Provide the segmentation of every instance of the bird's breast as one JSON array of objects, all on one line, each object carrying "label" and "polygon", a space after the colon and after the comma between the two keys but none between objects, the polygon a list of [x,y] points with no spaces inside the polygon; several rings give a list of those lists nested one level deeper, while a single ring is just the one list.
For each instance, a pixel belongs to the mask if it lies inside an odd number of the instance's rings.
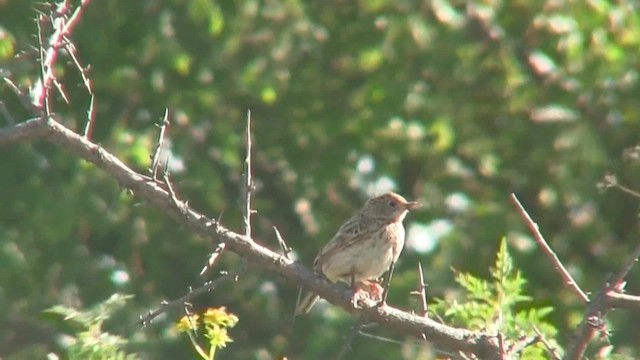
[{"label": "bird's breast", "polygon": [[392,262],[395,262],[400,254],[404,245],[405,230],[402,223],[393,223],[389,224],[382,224],[376,228],[364,232],[366,235],[337,252],[327,260],[322,269],[326,276],[333,281],[341,280],[346,282],[350,281],[351,273],[353,273],[357,281],[378,278],[388,270]]}]

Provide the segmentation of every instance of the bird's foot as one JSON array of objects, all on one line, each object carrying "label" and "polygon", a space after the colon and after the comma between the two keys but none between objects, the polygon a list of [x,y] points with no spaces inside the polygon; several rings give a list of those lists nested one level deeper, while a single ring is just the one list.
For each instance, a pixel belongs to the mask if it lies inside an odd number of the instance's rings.
[{"label": "bird's foot", "polygon": [[360,309],[363,307],[359,304],[365,303],[371,300],[370,294],[365,290],[361,288],[355,288],[354,290],[353,288],[353,293],[351,299],[351,305],[356,309]]},{"label": "bird's foot", "polygon": [[359,287],[353,288],[353,294],[351,300],[352,305],[357,309],[363,308],[362,304],[365,304],[365,306],[381,306],[385,305],[383,299],[383,295],[384,291],[381,285],[375,282],[371,281],[365,281],[361,283]]},{"label": "bird's foot", "polygon": [[368,287],[368,293],[370,297],[371,300],[379,301],[383,300],[382,298],[384,291],[383,287],[379,284],[377,282],[369,281],[364,284]]}]

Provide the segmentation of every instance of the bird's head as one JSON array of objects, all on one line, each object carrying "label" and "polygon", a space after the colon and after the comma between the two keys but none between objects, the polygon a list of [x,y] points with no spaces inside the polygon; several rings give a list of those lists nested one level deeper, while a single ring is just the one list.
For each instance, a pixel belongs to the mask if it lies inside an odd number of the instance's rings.
[{"label": "bird's head", "polygon": [[368,217],[381,219],[392,222],[402,221],[408,212],[408,211],[422,207],[422,204],[415,202],[410,202],[400,195],[392,192],[389,192],[384,194],[371,198],[366,202],[362,209],[362,214]]}]

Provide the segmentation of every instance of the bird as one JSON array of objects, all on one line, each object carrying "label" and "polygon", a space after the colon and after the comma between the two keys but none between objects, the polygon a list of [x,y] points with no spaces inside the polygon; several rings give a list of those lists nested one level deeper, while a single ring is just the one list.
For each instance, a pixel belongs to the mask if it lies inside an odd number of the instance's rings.
[{"label": "bird", "polygon": [[[366,287],[370,290],[364,294],[378,297],[382,289],[375,281],[395,264],[404,246],[405,232],[403,221],[409,211],[422,207],[420,203],[407,201],[403,196],[393,192],[388,192],[381,195],[368,199],[362,207],[348,220],[342,225],[334,236],[321,250],[315,259],[313,266],[314,271],[323,275],[330,281],[334,283],[340,281],[351,285],[354,292],[351,303],[355,305],[361,296],[362,287]],[[294,316],[308,313],[320,297],[301,288],[295,309]]]}]

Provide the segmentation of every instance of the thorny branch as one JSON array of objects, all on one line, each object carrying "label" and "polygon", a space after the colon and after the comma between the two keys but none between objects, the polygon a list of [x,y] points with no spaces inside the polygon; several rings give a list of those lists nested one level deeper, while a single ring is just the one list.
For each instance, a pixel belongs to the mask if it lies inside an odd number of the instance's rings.
[{"label": "thorny branch", "polygon": [[183,296],[169,302],[162,302],[159,307],[143,316],[140,316],[138,323],[143,326],[149,325],[153,319],[165,312],[169,311],[173,308],[180,307],[189,302],[196,297],[200,295],[213,290],[224,283],[231,281],[237,281],[238,276],[246,271],[246,267],[242,267],[230,273],[223,273],[222,276],[215,280],[206,282],[204,285],[194,290],[191,290]]},{"label": "thorny branch", "polygon": [[583,319],[575,331],[564,355],[563,360],[578,360],[582,358],[588,344],[597,332],[606,333],[604,319],[605,313],[619,303],[624,303],[626,307],[640,307],[640,297],[623,294],[624,288],[624,279],[640,256],[640,243],[626,261],[624,265],[617,275],[606,282],[594,297],[589,299],[576,283],[545,240],[539,230],[538,226],[532,219],[514,194],[511,194],[510,198],[532,233],[537,244],[550,259],[565,282],[587,305]]},{"label": "thorny branch", "polygon": [[[169,109],[165,109],[165,112],[163,116],[162,124],[159,126],[160,130],[158,140],[154,154],[152,159],[151,168],[151,175],[153,179],[157,179],[157,173],[160,161],[160,154],[161,154],[167,129],[170,124],[169,115]],[[168,168],[168,163],[164,166]]]},{"label": "thorny branch", "polygon": [[[175,193],[171,187],[136,172],[129,168],[111,153],[65,127],[52,119],[42,122],[37,119],[0,130],[0,134],[9,134],[13,136],[17,127],[32,134],[21,138],[26,139],[41,138],[59,145],[64,149],[94,164],[114,178],[118,183],[151,206],[155,207],[174,219],[187,230],[213,241],[226,244],[227,248],[245,259],[253,266],[281,276],[292,284],[307,287],[332,303],[352,313],[363,315],[366,319],[406,335],[419,336],[424,333],[427,339],[443,350],[461,351],[475,354],[485,359],[496,359],[498,352],[494,335],[450,327],[425,317],[420,317],[389,306],[365,306],[361,309],[354,309],[351,302],[351,294],[350,290],[331,283],[306,267],[253,241],[250,237],[233,232],[223,226],[191,208],[185,203],[176,199]],[[4,137],[0,135],[0,144],[8,143]]]},{"label": "thorny branch", "polygon": [[541,249],[549,258],[552,262],[555,270],[560,274],[566,285],[570,287],[584,303],[589,303],[589,298],[579,286],[551,248],[545,240],[539,229],[538,225],[533,220],[526,211],[515,195],[516,194],[511,194],[510,199],[527,225],[530,231],[533,235],[536,242]]},{"label": "thorny branch", "polygon": [[[51,86],[56,85],[64,97],[62,86],[57,83],[53,70],[59,49],[64,45],[75,56],[74,48],[70,47],[68,37],[89,0],[83,0],[71,16],[66,17],[70,12],[68,1],[62,1],[51,21],[55,30],[45,49],[42,25],[46,24],[46,18],[39,16],[42,74],[40,87],[33,90],[35,107],[41,111],[42,117],[15,124],[0,130],[0,146],[14,143],[18,141],[47,140],[96,165],[115,179],[121,186],[130,190],[136,196],[164,212],[190,231],[217,242],[219,255],[225,247],[241,256],[254,266],[278,274],[296,285],[303,285],[331,302],[360,317],[411,336],[423,336],[439,348],[446,349],[465,357],[488,359],[497,359],[504,355],[497,336],[449,327],[422,316],[418,316],[387,306],[366,306],[362,309],[354,309],[351,304],[351,292],[334,285],[305,267],[293,261],[288,255],[288,246],[281,240],[284,256],[254,242],[251,238],[250,216],[252,212],[250,198],[252,189],[250,153],[251,149],[250,112],[247,117],[247,157],[245,161],[245,188],[244,235],[233,232],[189,207],[188,203],[179,200],[165,173],[164,182],[135,172],[106,150],[89,140],[90,129],[93,122],[93,105],[90,106],[89,119],[83,137],[65,127],[53,117],[48,102]],[[591,301],[575,282],[543,238],[539,228],[513,194],[512,200],[533,234],[538,244],[551,259],[564,280],[583,301],[588,303],[584,319],[574,335],[574,339],[564,359],[580,359],[587,344],[601,325],[606,311],[613,307],[640,308],[640,297],[621,293],[625,288],[623,280],[640,255],[640,245],[634,252],[618,275],[606,283],[601,290]],[[225,275],[171,302],[165,302],[158,308],[140,319],[141,324],[147,324],[169,308],[184,304],[197,295],[212,290],[224,282],[235,278],[247,269],[243,267],[230,274]],[[92,86],[77,58],[73,58],[90,93]],[[499,32],[490,31],[486,34],[494,40],[499,39]],[[359,322],[352,336],[359,334],[364,322]],[[14,91],[24,100],[23,92],[14,86]]]},{"label": "thorny branch", "polygon": [[427,309],[426,290],[426,285],[424,279],[424,273],[422,267],[421,262],[419,262],[417,272],[418,270],[418,285],[416,291],[411,293],[419,298],[420,310],[419,315],[425,317],[423,316],[427,316],[428,308]]}]

